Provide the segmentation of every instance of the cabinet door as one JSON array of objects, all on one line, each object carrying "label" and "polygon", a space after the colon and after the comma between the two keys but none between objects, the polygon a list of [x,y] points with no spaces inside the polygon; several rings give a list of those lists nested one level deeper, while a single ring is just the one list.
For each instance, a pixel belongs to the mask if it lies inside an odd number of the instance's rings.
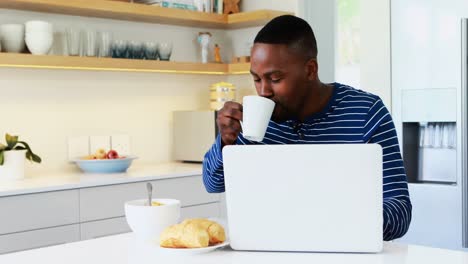
[{"label": "cabinet door", "polygon": [[0,207],[2,211],[0,215],[0,234],[5,234],[57,226],[73,224],[78,223],[79,219],[78,200],[78,190],[71,190],[67,191],[61,191],[22,195],[4,197],[0,198]]},{"label": "cabinet door", "polygon": [[5,235],[0,235],[0,254],[11,252],[24,250],[43,247],[67,243],[72,242],[79,241],[80,237],[79,224],[71,225],[42,229],[32,231],[22,232]]},{"label": "cabinet door", "polygon": [[[124,216],[124,203],[130,200],[146,198],[146,182],[138,182],[140,183],[122,184],[98,187],[86,188],[80,190],[80,218],[81,222],[86,222]],[[201,176],[192,176],[177,178],[152,181],[154,189],[153,198],[172,198],[181,200],[183,207],[188,206],[219,201],[219,195],[207,193],[203,185]]]},{"label": "cabinet door", "polygon": [[189,218],[218,218],[220,217],[219,210],[219,204],[220,203],[216,202],[215,203],[211,203],[207,204],[192,206],[182,208],[181,213],[181,220]]},{"label": "cabinet door", "polygon": [[86,222],[124,216],[124,204],[126,201],[144,198],[146,195],[146,187],[144,182],[136,183],[112,185],[80,189],[80,222]]},{"label": "cabinet door", "polygon": [[154,194],[156,198],[172,198],[180,200],[182,204],[182,207],[195,205],[215,202],[219,202],[219,194],[212,194],[207,192],[203,184],[202,176],[194,176],[192,177],[186,177],[174,179],[162,180],[153,182],[155,188],[154,190]]},{"label": "cabinet door", "polygon": [[97,221],[82,223],[80,227],[81,231],[81,240],[85,240],[95,238],[112,235],[129,232],[132,232],[126,221],[125,217],[119,217],[115,218]]}]

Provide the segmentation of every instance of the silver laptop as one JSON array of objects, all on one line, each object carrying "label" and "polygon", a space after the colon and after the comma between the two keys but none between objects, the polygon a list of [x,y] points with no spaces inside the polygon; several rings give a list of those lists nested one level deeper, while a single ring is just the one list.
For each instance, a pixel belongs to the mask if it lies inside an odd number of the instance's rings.
[{"label": "silver laptop", "polygon": [[236,250],[275,251],[348,252],[381,252],[383,241],[383,223],[382,148],[376,144],[331,144],[329,145],[269,145],[227,146],[223,148],[223,153],[229,238],[231,247]]}]

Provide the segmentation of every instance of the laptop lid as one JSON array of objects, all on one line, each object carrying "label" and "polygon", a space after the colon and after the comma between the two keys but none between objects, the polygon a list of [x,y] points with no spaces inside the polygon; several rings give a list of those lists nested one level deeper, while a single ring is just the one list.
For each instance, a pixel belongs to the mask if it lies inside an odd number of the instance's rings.
[{"label": "laptop lid", "polygon": [[229,235],[231,247],[236,250],[338,252],[381,252],[383,241],[383,219],[382,150],[379,144],[321,144],[319,145],[265,145],[227,146],[223,148],[223,153]]}]

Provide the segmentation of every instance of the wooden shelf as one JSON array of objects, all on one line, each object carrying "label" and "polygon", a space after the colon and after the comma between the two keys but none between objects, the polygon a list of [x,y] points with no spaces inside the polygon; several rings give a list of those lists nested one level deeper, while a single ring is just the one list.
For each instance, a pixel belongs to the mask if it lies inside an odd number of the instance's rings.
[{"label": "wooden shelf", "polygon": [[236,63],[234,64],[228,64],[228,70],[227,70],[229,74],[250,74],[250,63]]},{"label": "wooden shelf", "polygon": [[176,25],[192,27],[202,27],[220,29],[240,28],[264,25],[268,21],[277,16],[291,13],[286,12],[267,10],[260,10],[230,15],[224,15],[169,8],[158,7],[146,5],[104,0],[0,0],[0,8],[4,8],[71,15],[133,21]]},{"label": "wooden shelf", "polygon": [[229,29],[248,28],[246,27],[263,26],[272,19],[279,16],[288,14],[292,15],[294,13],[282,12],[284,11],[266,10],[255,10],[257,11],[244,12],[235,14],[227,15],[227,28]]},{"label": "wooden shelf", "polygon": [[8,53],[0,53],[0,67],[13,68],[27,68],[50,69],[77,70],[108,71],[146,72],[161,73],[201,74],[215,75],[238,74],[244,74],[249,73],[250,67],[250,63],[230,64],[224,64],[210,63],[204,64],[200,63],[160,61],[106,58],[86,57],[58,56],[51,56],[53,55],[41,56],[28,54]]}]

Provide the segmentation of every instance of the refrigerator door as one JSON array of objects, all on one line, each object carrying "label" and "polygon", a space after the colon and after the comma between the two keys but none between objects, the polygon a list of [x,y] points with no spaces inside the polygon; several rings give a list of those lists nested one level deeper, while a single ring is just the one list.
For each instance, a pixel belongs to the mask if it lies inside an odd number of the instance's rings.
[{"label": "refrigerator door", "polygon": [[462,80],[461,93],[462,97],[461,102],[461,108],[462,112],[461,121],[461,138],[462,142],[461,147],[462,148],[461,157],[462,165],[461,163],[462,175],[462,205],[463,215],[462,213],[463,221],[463,247],[468,248],[468,57],[468,19],[462,19]]}]

